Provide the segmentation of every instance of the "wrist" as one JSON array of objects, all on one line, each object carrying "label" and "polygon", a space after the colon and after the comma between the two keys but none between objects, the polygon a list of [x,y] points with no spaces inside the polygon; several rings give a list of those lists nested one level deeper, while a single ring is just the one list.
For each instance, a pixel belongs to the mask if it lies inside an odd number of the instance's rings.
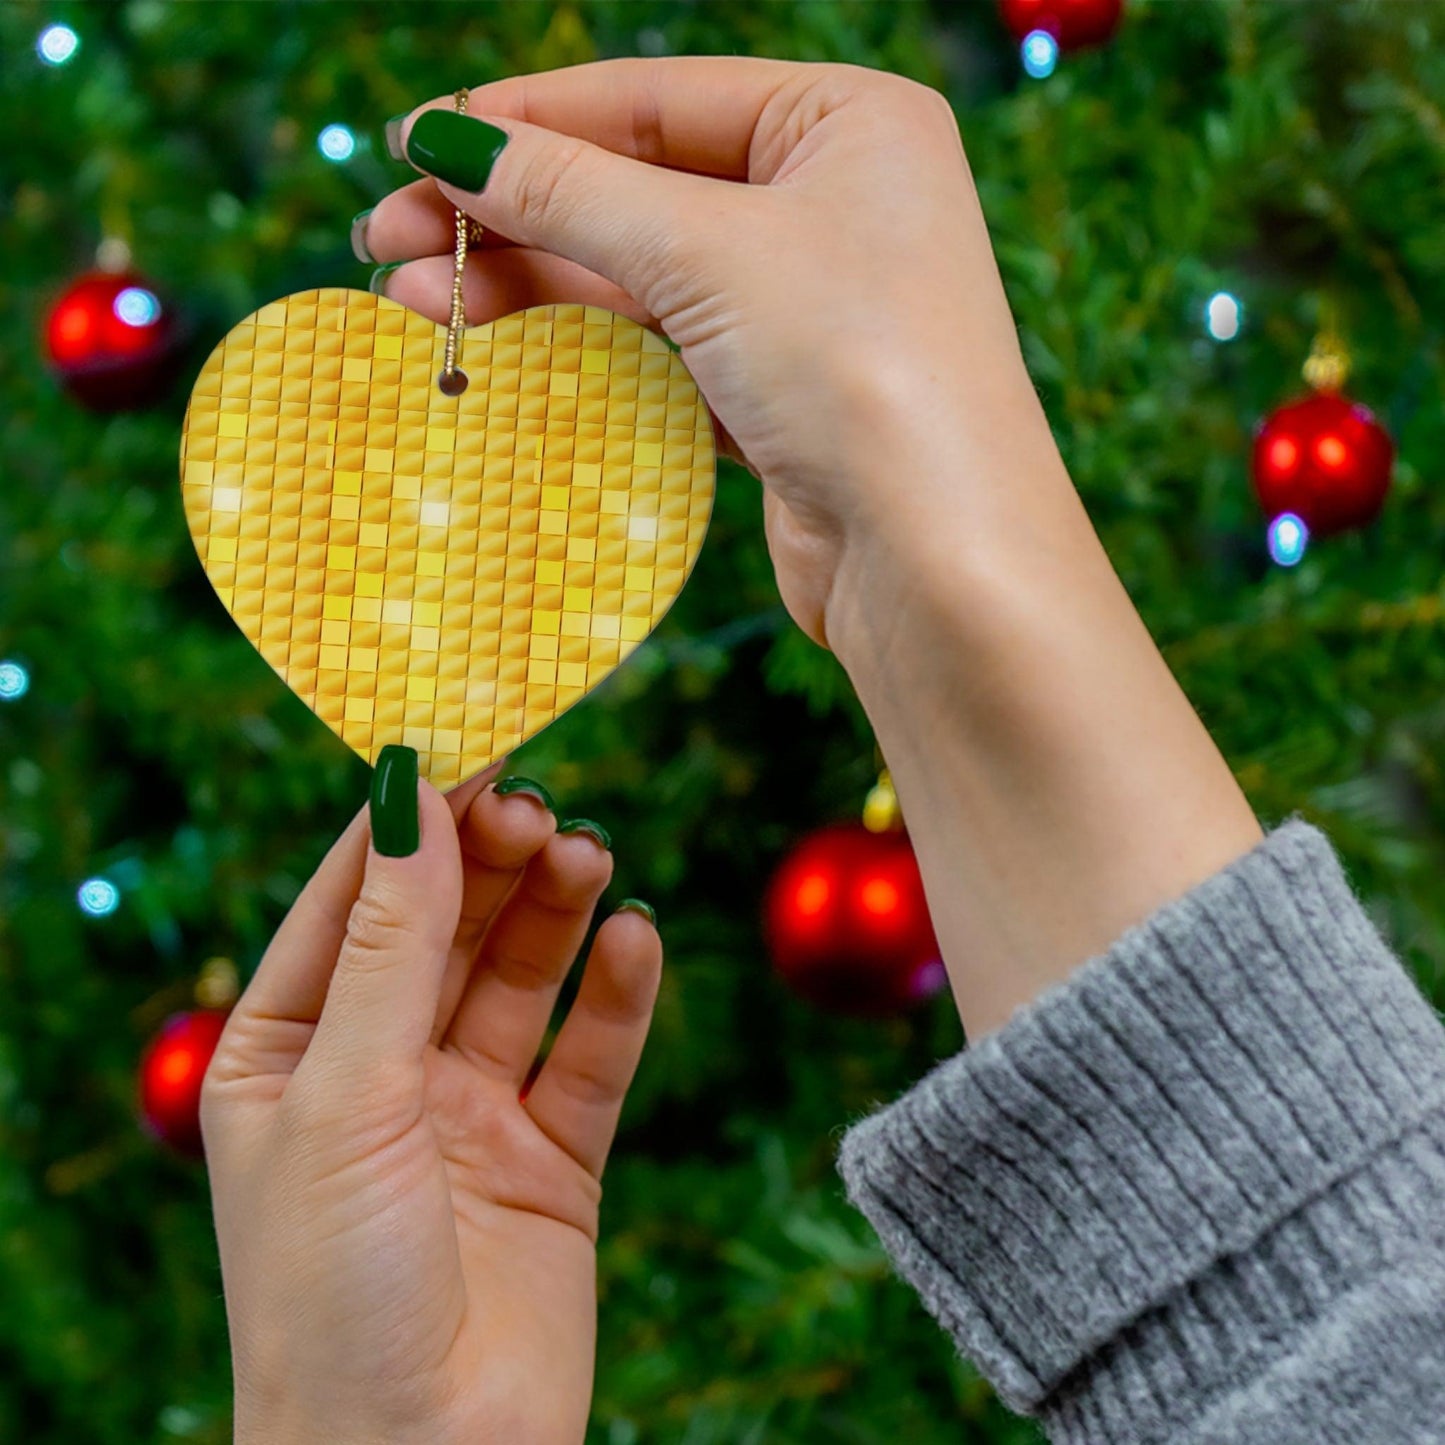
[{"label": "wrist", "polygon": [[1058,450],[1041,404],[1022,365],[1003,361],[986,377],[950,370],[923,375],[918,368],[878,365],[866,379],[852,374],[850,411],[860,420],[846,494],[851,500],[823,620],[828,645],[851,672],[872,669],[881,636],[894,646],[892,615],[906,611],[911,622],[954,633],[978,616],[968,594],[986,594],[1022,566],[1026,574],[1044,564],[1074,566],[1098,544]]},{"label": "wrist", "polygon": [[935,515],[923,518],[911,504],[879,518],[842,551],[826,614],[827,638],[855,685],[895,780],[959,1010],[970,1038],[987,1031],[1161,905],[1177,898],[1259,841],[1260,828],[1230,771],[1161,657],[1100,544],[1051,440],[1018,432],[987,449],[935,448],[936,463],[910,459]]},{"label": "wrist", "polygon": [[1050,439],[1049,450],[1040,449],[1007,478],[996,471],[998,499],[982,496],[956,481],[929,485],[929,494],[870,519],[841,544],[824,615],[825,639],[863,697],[916,671],[924,688],[945,687],[948,674],[972,673],[998,650],[1009,632],[1024,620],[1013,615],[1048,596],[1073,596],[1118,582]]}]

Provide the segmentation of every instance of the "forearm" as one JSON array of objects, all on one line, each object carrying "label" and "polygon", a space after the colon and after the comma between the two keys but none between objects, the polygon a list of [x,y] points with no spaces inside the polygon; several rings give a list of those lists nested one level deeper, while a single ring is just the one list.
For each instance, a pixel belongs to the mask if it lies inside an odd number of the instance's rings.
[{"label": "forearm", "polygon": [[[890,767],[918,858],[953,991],[969,1038],[977,1038],[1141,920],[1254,846],[1262,832],[1227,765],[1170,673],[1101,547],[1030,394],[999,403],[1011,409],[985,437],[930,431],[926,448],[880,429],[876,466],[907,467],[921,479],[910,507],[871,519],[862,540],[846,549],[827,609],[828,640],[851,676]],[[968,495],[967,515],[949,498]]]}]

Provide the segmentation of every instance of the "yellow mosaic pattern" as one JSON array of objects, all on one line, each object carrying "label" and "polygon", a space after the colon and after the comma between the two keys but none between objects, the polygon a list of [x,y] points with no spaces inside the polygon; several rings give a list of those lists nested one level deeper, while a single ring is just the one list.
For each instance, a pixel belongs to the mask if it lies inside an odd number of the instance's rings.
[{"label": "yellow mosaic pattern", "polygon": [[650,331],[611,311],[574,304],[537,306],[465,332],[459,361],[471,384],[456,398],[438,390],[446,330],[385,297],[328,287],[274,301],[234,327],[204,365],[188,407],[181,456],[183,503],[199,556],[220,598],[263,657],[324,722],[368,761],[393,741],[417,748],[422,775],[442,789],[459,783],[528,739],[608,676],[657,624],[680,591],[702,545],[714,498],[715,456],[709,413],[681,359]]}]

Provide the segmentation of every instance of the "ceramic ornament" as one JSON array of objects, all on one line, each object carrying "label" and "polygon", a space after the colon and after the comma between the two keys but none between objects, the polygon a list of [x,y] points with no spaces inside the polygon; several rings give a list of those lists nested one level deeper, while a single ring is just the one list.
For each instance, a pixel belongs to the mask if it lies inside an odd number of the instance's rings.
[{"label": "ceramic ornament", "polygon": [[447,328],[370,292],[325,287],[272,302],[236,325],[200,372],[186,413],[181,456],[184,509],[200,559],[221,601],[267,662],[319,717],[368,762],[389,742],[416,747],[422,775],[439,788],[452,788],[524,742],[601,683],[656,626],[680,591],[701,549],[715,494],[715,446],[708,409],[681,359],[662,338],[624,316],[579,303],[536,306],[459,334],[463,389],[452,395],[437,382],[453,375]]}]

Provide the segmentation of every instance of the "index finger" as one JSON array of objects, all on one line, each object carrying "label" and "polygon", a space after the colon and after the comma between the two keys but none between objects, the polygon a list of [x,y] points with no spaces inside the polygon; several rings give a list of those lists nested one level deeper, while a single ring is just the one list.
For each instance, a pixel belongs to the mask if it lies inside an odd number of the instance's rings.
[{"label": "index finger", "polygon": [[[645,162],[719,178],[744,181],[770,179],[756,174],[757,158],[751,155],[755,134],[767,104],[787,85],[801,80],[819,67],[768,58],[733,56],[616,57],[477,85],[469,92],[468,113],[519,119]],[[417,108],[453,107],[451,98],[442,98]]]}]

